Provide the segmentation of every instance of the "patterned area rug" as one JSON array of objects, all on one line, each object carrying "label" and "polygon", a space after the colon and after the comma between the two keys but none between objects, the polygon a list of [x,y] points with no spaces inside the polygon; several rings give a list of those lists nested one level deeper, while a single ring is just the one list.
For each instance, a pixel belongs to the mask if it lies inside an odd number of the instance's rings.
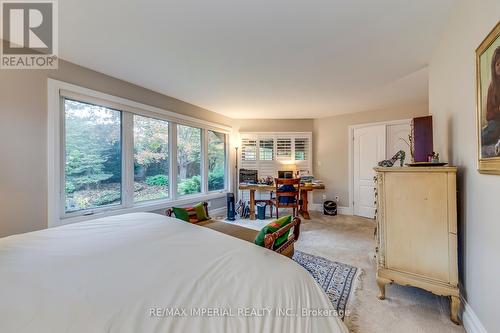
[{"label": "patterned area rug", "polygon": [[292,259],[305,268],[313,277],[325,292],[329,298],[340,317],[343,319],[346,313],[346,309],[353,286],[354,280],[358,271],[358,268],[345,264],[331,261],[322,257],[312,255],[298,251],[296,251]]}]

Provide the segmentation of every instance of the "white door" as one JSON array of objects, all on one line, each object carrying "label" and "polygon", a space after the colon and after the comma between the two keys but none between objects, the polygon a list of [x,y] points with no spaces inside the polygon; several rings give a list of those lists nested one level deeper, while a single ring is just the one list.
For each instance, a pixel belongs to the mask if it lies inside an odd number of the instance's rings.
[{"label": "white door", "polygon": [[354,215],[366,217],[370,218],[374,218],[375,212],[375,200],[374,191],[375,187],[374,180],[375,172],[372,168],[376,167],[379,161],[386,159],[386,125],[372,126],[354,129],[354,154],[353,158],[354,184]]}]

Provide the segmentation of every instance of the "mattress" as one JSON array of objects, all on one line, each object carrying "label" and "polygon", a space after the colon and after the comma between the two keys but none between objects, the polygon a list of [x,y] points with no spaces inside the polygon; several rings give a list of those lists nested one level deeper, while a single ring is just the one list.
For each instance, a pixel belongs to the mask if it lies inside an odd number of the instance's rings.
[{"label": "mattress", "polygon": [[82,222],[4,238],[0,240],[0,332],[35,332],[39,333],[76,332],[295,332],[347,332],[346,326],[335,315],[334,310],[327,297],[307,271],[290,259],[266,249],[221,233],[172,218],[150,213],[135,213]]}]

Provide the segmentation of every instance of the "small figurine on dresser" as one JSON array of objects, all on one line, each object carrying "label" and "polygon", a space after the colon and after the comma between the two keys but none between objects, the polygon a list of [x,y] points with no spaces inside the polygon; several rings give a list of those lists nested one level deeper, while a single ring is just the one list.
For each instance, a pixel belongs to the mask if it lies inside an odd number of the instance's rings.
[{"label": "small figurine on dresser", "polygon": [[378,166],[383,167],[390,167],[394,166],[395,162],[398,160],[400,160],[400,166],[403,167],[406,156],[406,155],[405,151],[401,150],[400,150],[389,160],[385,160],[378,163]]},{"label": "small figurine on dresser", "polygon": [[441,162],[439,160],[439,153],[432,152],[432,154],[429,154],[428,157],[428,162],[431,163],[437,163]]}]

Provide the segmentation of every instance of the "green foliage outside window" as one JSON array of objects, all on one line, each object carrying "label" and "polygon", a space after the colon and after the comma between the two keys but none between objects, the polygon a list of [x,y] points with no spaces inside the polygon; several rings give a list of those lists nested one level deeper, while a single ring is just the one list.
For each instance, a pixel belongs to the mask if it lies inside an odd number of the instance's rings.
[{"label": "green foliage outside window", "polygon": [[145,182],[147,185],[154,186],[167,186],[168,184],[168,176],[164,175],[154,175],[156,176],[152,176],[146,177]]},{"label": "green foliage outside window", "polygon": [[178,191],[180,195],[185,195],[199,193],[201,190],[201,177],[199,176],[195,176],[183,180],[182,179],[178,185]]}]

